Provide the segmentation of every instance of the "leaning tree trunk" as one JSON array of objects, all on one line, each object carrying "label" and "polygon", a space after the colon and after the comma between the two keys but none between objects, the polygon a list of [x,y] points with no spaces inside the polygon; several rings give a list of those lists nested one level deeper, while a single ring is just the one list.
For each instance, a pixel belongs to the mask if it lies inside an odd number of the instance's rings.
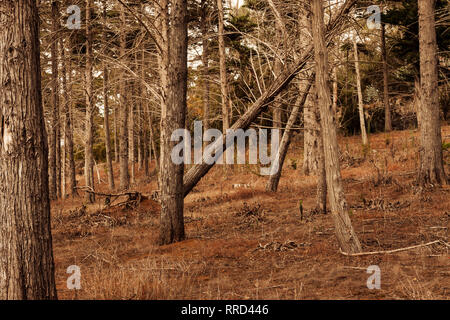
[{"label": "leaning tree trunk", "polygon": [[312,0],[312,31],[314,46],[316,69],[316,87],[320,112],[321,123],[325,161],[327,186],[332,215],[335,225],[335,231],[341,249],[350,253],[361,252],[361,246],[357,236],[353,229],[350,218],[347,211],[348,210],[343,190],[340,169],[337,135],[331,107],[332,104],[330,90],[328,86],[328,54],[325,42],[324,31],[325,28],[324,23],[323,0]]},{"label": "leaning tree trunk", "polygon": [[[94,188],[94,176],[93,169],[94,165],[93,148],[93,144],[94,124],[93,119],[94,107],[93,84],[93,65],[92,42],[91,19],[92,0],[87,0],[86,3],[86,66],[85,73],[86,99],[85,130],[86,134],[85,141],[85,165],[84,169],[85,183],[87,187]],[[94,202],[94,193],[86,193],[86,197],[91,203]]]},{"label": "leaning tree trunk", "polygon": [[[258,116],[262,112],[267,109],[267,107],[281,91],[283,91],[295,77],[305,66],[307,62],[312,58],[313,48],[311,45],[305,49],[303,54],[291,64],[287,65],[281,73],[253,104],[241,117],[234,122],[231,128],[233,130],[241,129],[246,130]],[[346,16],[354,5],[356,4],[357,0],[347,0],[329,23],[327,27],[326,42],[329,44],[336,35],[341,30],[341,26]],[[186,174],[184,178],[184,196],[188,195],[198,182],[207,174],[214,164],[201,163],[193,166]],[[226,150],[226,138],[216,141],[222,145],[222,150]]]},{"label": "leaning tree trunk", "polygon": [[362,89],[361,82],[360,70],[358,54],[358,50],[356,38],[355,36],[353,43],[354,47],[355,70],[356,74],[356,80],[358,99],[358,107],[362,140],[363,145],[368,145],[368,139],[366,129],[364,114],[364,109]]},{"label": "leaning tree trunk", "polygon": [[228,90],[227,74],[226,63],[225,42],[224,35],[225,31],[224,24],[224,12],[222,0],[217,0],[218,16],[218,30],[220,70],[220,78],[222,101],[222,107],[223,129],[224,134],[230,127],[230,104]]},{"label": "leaning tree trunk", "polygon": [[163,23],[167,32],[165,36],[166,42],[162,68],[165,75],[163,79],[163,99],[161,119],[161,148],[160,167],[161,209],[159,243],[162,245],[184,240],[185,234],[183,212],[184,207],[183,182],[184,164],[175,164],[170,157],[176,142],[171,141],[171,136],[174,131],[185,127],[185,118],[187,106],[187,6],[187,0],[172,0],[170,14],[166,5],[161,8],[163,15]]},{"label": "leaning tree trunk", "polygon": [[292,128],[298,118],[299,111],[304,105],[311,88],[312,81],[309,81],[306,86],[302,85],[303,89],[294,107],[291,112],[283,134],[279,149],[273,165],[278,169],[274,174],[270,176],[266,186],[266,190],[269,191],[276,192],[278,188],[279,183],[285,158],[287,154],[289,147],[292,134]]},{"label": "leaning tree trunk", "polygon": [[390,109],[389,94],[388,69],[387,58],[386,46],[385,33],[385,25],[383,22],[381,25],[381,29],[380,33],[381,41],[382,61],[383,65],[383,97],[385,109],[385,132],[389,132],[392,131],[391,108]]},{"label": "leaning tree trunk", "polygon": [[39,18],[35,0],[17,0],[13,1],[0,1],[0,183],[0,299],[57,299],[55,283],[51,228],[48,171],[48,149],[42,105],[39,30]]},{"label": "leaning tree trunk", "polygon": [[432,184],[439,185],[448,183],[447,178],[444,170],[440,118],[438,82],[438,66],[437,47],[435,25],[435,0],[422,0],[418,2],[419,10],[419,34],[420,56],[420,101],[420,140],[421,144],[420,151],[420,159],[418,180],[421,185]]}]

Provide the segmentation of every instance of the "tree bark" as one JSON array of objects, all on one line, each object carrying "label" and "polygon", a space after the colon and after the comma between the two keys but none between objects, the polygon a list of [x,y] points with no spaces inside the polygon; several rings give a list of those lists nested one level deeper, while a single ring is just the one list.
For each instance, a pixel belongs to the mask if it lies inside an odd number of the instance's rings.
[{"label": "tree bark", "polygon": [[420,100],[420,143],[421,141],[418,181],[420,185],[432,184],[437,185],[448,184],[447,177],[444,169],[440,120],[439,94],[438,89],[438,66],[437,47],[435,23],[435,0],[422,0],[418,2],[419,14],[419,35],[420,57],[420,91],[421,95]]},{"label": "tree bark", "polygon": [[[129,112],[128,137],[129,145],[129,152],[128,150],[129,157],[129,161],[131,166],[130,175],[130,181],[131,185],[135,185],[135,165],[136,161],[135,152],[135,114],[134,103],[130,103],[129,107],[128,106]],[[136,99],[133,98],[134,94],[136,88],[135,83],[131,83],[132,88],[130,90],[132,98],[131,97],[130,102],[131,102]]]},{"label": "tree bark", "polygon": [[[109,87],[109,73],[106,61],[103,64],[103,85],[104,107],[104,116],[105,138],[105,144],[107,165],[107,169],[109,189],[112,191],[115,189],[115,184],[113,171],[112,160],[111,148],[110,127],[109,114],[110,110],[109,105],[109,99],[108,95]],[[103,0],[103,34],[104,48],[107,49],[107,35],[106,30],[107,16],[107,12],[106,8],[107,4],[106,0]]]},{"label": "tree bark", "polygon": [[[72,197],[78,196],[77,187],[75,163],[74,154],[74,149],[73,132],[71,108],[71,101],[69,95],[71,91],[71,73],[72,69],[71,65],[70,58],[66,58],[65,53],[66,49],[61,38],[60,42],[62,66],[62,81],[64,101],[64,120],[65,125],[64,130],[65,137],[64,141],[64,145],[66,150],[67,160],[67,166],[68,188],[69,192]],[[70,34],[66,40],[67,44],[70,44],[71,41]],[[69,77],[69,85],[66,83]]]},{"label": "tree bark", "polygon": [[[120,181],[120,189],[125,190],[129,188],[130,180],[128,165],[128,161],[129,157],[128,152],[128,109],[125,82],[125,71],[122,71],[120,77],[120,89],[119,87],[120,94],[119,119],[119,159]],[[122,63],[126,63],[126,58],[125,54],[126,48],[126,32],[125,28],[126,24],[125,8],[121,5],[120,18],[121,22],[120,35],[120,55]]]},{"label": "tree bark", "polygon": [[58,4],[56,1],[52,1],[51,5],[52,19],[51,31],[52,31],[51,55],[52,77],[52,114],[49,138],[49,181],[50,199],[54,200],[58,198],[58,165],[57,158],[58,160],[57,152],[58,136],[59,114],[59,95],[58,62],[58,49],[57,42],[59,25],[58,18],[59,13],[58,10]]},{"label": "tree bark", "polygon": [[[94,175],[93,170],[94,166],[93,149],[93,143],[94,125],[93,121],[94,107],[93,84],[93,65],[91,17],[92,0],[86,0],[86,57],[85,78],[86,100],[85,129],[86,133],[85,142],[85,162],[84,173],[86,186],[94,189]],[[93,203],[95,199],[93,194],[89,193],[86,193],[87,200]]]},{"label": "tree bark", "polygon": [[203,91],[203,115],[204,121],[203,125],[206,132],[210,126],[210,120],[209,122],[210,114],[209,110],[210,98],[210,90],[209,67],[209,42],[208,37],[210,20],[209,17],[210,12],[208,6],[209,4],[207,0],[202,0],[201,5],[201,19],[202,41],[202,69]]},{"label": "tree bark", "polygon": [[228,86],[226,64],[226,58],[225,45],[224,32],[225,34],[224,25],[224,12],[222,0],[217,0],[218,14],[218,35],[219,49],[220,71],[220,81],[221,85],[222,105],[223,131],[225,133],[230,127],[230,103],[229,99]]},{"label": "tree bark", "polygon": [[39,18],[35,0],[0,1],[0,191],[0,299],[26,300],[31,299],[57,299],[55,283],[50,216],[49,184],[48,175],[48,147],[42,105],[39,31]]},{"label": "tree bark", "polygon": [[303,86],[301,94],[292,110],[284,131],[280,145],[278,153],[275,159],[275,165],[278,165],[278,170],[275,174],[270,176],[268,182],[266,186],[266,190],[269,191],[276,192],[278,188],[279,183],[285,158],[287,154],[289,147],[292,134],[292,128],[298,118],[299,111],[304,105],[311,88],[312,80],[307,83],[307,86]]},{"label": "tree bark", "polygon": [[358,107],[360,122],[360,126],[362,138],[362,141],[363,145],[368,145],[368,140],[365,123],[364,110],[364,106],[362,90],[361,81],[359,61],[358,54],[358,49],[357,45],[356,36],[353,41],[354,51],[355,66],[356,78],[356,82],[358,98]]},{"label": "tree bark", "polygon": [[316,87],[320,112],[321,124],[326,171],[327,186],[332,214],[335,225],[335,230],[338,242],[342,250],[349,253],[356,253],[361,251],[361,246],[357,236],[353,229],[350,218],[347,211],[348,209],[343,190],[340,170],[338,144],[335,124],[331,106],[332,106],[330,90],[328,86],[328,54],[324,34],[324,23],[323,0],[312,0],[312,31],[314,46],[316,69]]},{"label": "tree bark", "polygon": [[389,132],[392,131],[391,109],[389,99],[389,88],[388,73],[387,54],[386,50],[385,29],[385,25],[383,22],[381,25],[381,33],[380,31],[381,41],[382,60],[383,66],[383,97],[385,109],[385,132]]},{"label": "tree bark", "polygon": [[163,23],[167,28],[165,49],[167,50],[162,67],[166,70],[163,79],[163,99],[161,119],[161,146],[160,169],[161,209],[159,243],[163,245],[183,240],[185,236],[183,212],[184,207],[183,182],[184,164],[174,164],[171,158],[171,153],[177,142],[171,141],[171,136],[174,131],[185,127],[185,119],[187,104],[187,0],[171,0],[170,15],[167,6],[162,4]]},{"label": "tree bark", "polygon": [[[316,99],[314,98],[315,94],[311,94],[306,101],[304,111],[303,109],[304,132],[303,172],[303,174],[307,176],[316,174],[319,167],[319,151],[318,147],[319,143],[320,130],[318,130],[320,123],[317,119],[316,112],[317,106],[315,105]],[[315,92],[315,88],[311,91]]]}]

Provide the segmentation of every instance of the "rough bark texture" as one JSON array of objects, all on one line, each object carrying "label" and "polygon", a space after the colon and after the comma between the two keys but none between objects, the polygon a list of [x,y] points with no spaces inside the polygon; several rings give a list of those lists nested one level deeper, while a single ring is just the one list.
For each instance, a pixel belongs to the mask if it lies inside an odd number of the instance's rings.
[{"label": "rough bark texture", "polygon": [[292,128],[296,121],[300,110],[304,105],[311,88],[312,82],[310,80],[307,84],[302,86],[301,94],[292,110],[285,128],[282,138],[277,156],[275,160],[278,164],[279,169],[275,174],[270,176],[268,182],[266,186],[266,190],[269,191],[276,192],[278,188],[283,166],[289,147],[292,134]]},{"label": "rough bark texture", "polygon": [[58,157],[57,155],[58,151],[57,144],[59,143],[58,138],[59,112],[59,91],[58,68],[58,42],[57,38],[58,34],[58,24],[59,26],[58,17],[59,14],[58,9],[58,4],[56,1],[52,1],[51,5],[52,19],[51,31],[52,31],[51,55],[52,77],[52,112],[51,125],[49,129],[49,187],[51,200],[54,200],[58,198]]},{"label": "rough bark texture", "polygon": [[[303,69],[308,61],[312,56],[313,48],[310,44],[305,50],[303,54],[291,64],[287,65],[281,73],[254,103],[230,128],[235,130],[240,129],[246,130],[250,125],[258,116],[262,112],[267,109],[267,107],[279,93],[285,89],[288,84],[292,81],[299,71]],[[184,180],[184,195],[186,196],[209,170],[215,165],[211,165],[204,163],[193,166],[185,175]],[[347,0],[330,22],[327,27],[326,42],[329,43],[339,30],[344,18],[355,4],[357,0]],[[226,150],[226,138],[224,137],[223,141],[218,140],[218,143],[223,144],[223,150]]]},{"label": "rough bark texture", "polygon": [[338,144],[336,129],[333,117],[330,89],[328,85],[328,56],[324,34],[324,25],[323,0],[312,0],[312,7],[313,16],[312,21],[312,30],[314,46],[316,69],[316,87],[320,112],[321,123],[325,161],[327,186],[332,215],[335,225],[335,231],[340,246],[343,251],[350,253],[361,252],[361,245],[353,229],[350,218],[347,211],[348,209],[343,190],[340,170]]},{"label": "rough bark texture", "polygon": [[[92,0],[87,0],[86,3],[86,66],[85,73],[86,95],[86,99],[85,130],[86,134],[85,141],[85,160],[84,173],[86,186],[94,189],[94,175],[93,170],[94,166],[93,147],[94,121],[93,120],[94,111],[93,80],[93,61],[92,42],[91,19]],[[86,197],[90,202],[94,201],[94,193],[86,193]]]},{"label": "rough bark texture", "polygon": [[[130,180],[128,166],[128,109],[124,76],[126,76],[122,70],[120,78],[120,86],[119,90],[120,94],[120,104],[118,112],[119,132],[118,131],[119,137],[119,158],[120,180],[120,189],[124,190],[129,188]],[[122,5],[121,8],[120,17],[122,25],[120,32],[120,56],[122,60],[126,59],[125,53],[126,49],[126,33],[125,28],[126,22],[125,9]]]},{"label": "rough bark texture", "polygon": [[356,38],[355,38],[353,42],[354,50],[355,67],[356,77],[356,82],[358,98],[358,109],[359,113],[360,125],[362,140],[363,145],[368,145],[368,139],[366,129],[364,113],[364,106],[362,90],[361,82],[360,69],[359,63],[358,50]]},{"label": "rough bark texture", "polygon": [[166,6],[162,6],[163,16],[163,24],[166,26],[171,25],[167,29],[165,50],[167,50],[163,59],[162,72],[165,73],[163,85],[163,99],[161,119],[161,147],[160,168],[161,210],[159,243],[162,245],[184,240],[185,236],[183,213],[184,206],[183,183],[184,164],[174,164],[171,158],[172,149],[177,143],[171,141],[171,135],[177,129],[184,128],[187,103],[187,7],[187,0],[171,0],[170,15]]},{"label": "rough bark texture", "polygon": [[381,49],[382,53],[383,71],[383,98],[385,110],[385,132],[389,132],[393,130],[392,129],[391,110],[389,100],[389,90],[388,73],[387,54],[386,50],[385,27],[384,22],[381,26],[380,36],[381,38]]},{"label": "rough bark texture", "polygon": [[[112,161],[111,146],[110,129],[109,112],[110,112],[109,103],[108,93],[109,87],[109,73],[106,62],[104,62],[103,69],[103,85],[104,107],[104,117],[105,139],[106,156],[107,166],[108,182],[110,190],[115,190],[115,185],[113,171]],[[105,46],[107,42],[106,25],[107,16],[106,5],[106,1],[104,0],[103,3],[103,20],[104,24],[103,39]]]},{"label": "rough bark texture", "polygon": [[[128,134],[129,147],[128,151],[130,167],[130,181],[131,185],[135,185],[135,165],[136,161],[135,152],[135,107],[134,103],[133,103],[128,106],[129,111],[129,115]],[[135,96],[134,92],[136,87],[134,83],[131,84],[132,88],[130,89],[132,97]]]},{"label": "rough bark texture", "polygon": [[228,90],[226,63],[225,41],[224,38],[224,12],[222,0],[217,0],[218,14],[218,31],[219,49],[220,71],[220,80],[221,86],[222,104],[223,132],[226,132],[227,129],[230,128],[230,104]]},{"label": "rough bark texture", "polygon": [[209,129],[210,125],[210,120],[209,122],[210,114],[209,110],[210,98],[209,59],[209,40],[208,42],[209,25],[210,21],[209,17],[208,0],[202,0],[201,5],[201,18],[202,42],[202,65],[203,99],[203,119],[204,117],[203,125],[205,131]]},{"label": "rough bark texture", "polygon": [[432,184],[439,185],[448,183],[443,164],[442,138],[441,136],[439,99],[438,84],[438,68],[437,47],[435,25],[435,0],[422,0],[418,2],[419,4],[419,34],[420,56],[420,117],[420,143],[421,141],[419,172],[418,180],[421,185]]},{"label": "rough bark texture", "polygon": [[50,209],[48,171],[48,147],[42,108],[39,36],[39,18],[35,0],[0,1],[0,299],[56,299],[50,216]]},{"label": "rough bark texture", "polygon": [[[314,102],[318,101],[314,98],[315,94],[309,95],[307,100],[303,111],[304,131],[303,173],[303,174],[307,176],[316,174],[319,167],[319,161],[318,157],[319,149],[318,150],[320,130],[319,129],[320,123],[317,119],[316,114],[317,107]],[[315,89],[311,90],[315,92]]]},{"label": "rough bark texture", "polygon": [[[65,134],[64,142],[67,166],[67,177],[68,191],[71,196],[78,196],[76,185],[77,187],[74,153],[73,128],[72,125],[71,102],[69,95],[71,91],[71,84],[70,86],[71,80],[71,66],[70,59],[66,59],[65,51],[66,49],[61,38],[60,48],[61,46],[62,74],[62,82],[64,101],[63,110],[65,127],[64,128],[64,136]],[[66,41],[70,44],[70,36]],[[67,80],[70,80],[68,85]]]}]

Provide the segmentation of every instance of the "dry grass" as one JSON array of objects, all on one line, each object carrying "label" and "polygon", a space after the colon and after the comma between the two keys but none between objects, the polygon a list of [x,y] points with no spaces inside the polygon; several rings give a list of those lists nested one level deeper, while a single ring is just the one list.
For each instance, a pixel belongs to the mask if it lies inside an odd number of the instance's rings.
[{"label": "dry grass", "polygon": [[[266,178],[253,174],[249,168],[236,166],[228,171],[221,167],[214,168],[185,200],[187,241],[163,247],[155,246],[159,225],[159,204],[146,199],[138,209],[124,211],[104,210],[102,200],[81,210],[83,198],[55,202],[52,206],[55,261],[59,297],[63,299],[448,299],[450,291],[449,248],[441,244],[393,254],[349,258],[339,255],[330,216],[314,215],[301,222],[297,203],[301,199],[306,210],[314,208],[316,178],[303,176],[300,171],[302,156],[301,141],[295,140],[287,159],[296,159],[297,169],[289,165],[285,166],[278,193],[265,192]],[[362,149],[359,137],[341,138],[344,185],[353,223],[365,251],[386,250],[418,244],[439,239],[449,242],[450,214],[449,187],[439,188],[418,192],[413,183],[417,156],[417,134],[411,130],[370,136],[371,149]],[[82,274],[82,289],[76,293],[66,288],[67,267],[74,264],[80,266]],[[381,290],[369,290],[366,286],[367,277],[366,268],[375,264],[381,267]],[[138,176],[137,183],[133,188],[149,195],[156,187],[155,176],[148,183],[144,177]],[[449,143],[450,127],[443,127],[443,135]],[[233,188],[233,184],[248,184],[251,188]],[[295,247],[286,249],[280,245],[295,242]],[[108,191],[104,182],[98,187],[102,191]],[[447,171],[450,156],[446,151]],[[106,181],[106,174],[101,169],[102,179]]]}]

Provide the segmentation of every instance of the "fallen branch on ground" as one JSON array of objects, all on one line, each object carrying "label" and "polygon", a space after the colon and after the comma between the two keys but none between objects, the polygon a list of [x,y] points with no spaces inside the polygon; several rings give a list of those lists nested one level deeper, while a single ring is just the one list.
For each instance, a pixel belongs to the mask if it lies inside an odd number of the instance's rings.
[{"label": "fallen branch on ground", "polygon": [[384,251],[365,252],[357,253],[348,253],[344,252],[340,249],[339,248],[340,253],[346,256],[363,256],[370,255],[383,254],[387,254],[404,251],[415,249],[421,247],[429,246],[437,243],[441,243],[447,246],[448,247],[450,247],[450,245],[445,242],[442,240],[437,240],[424,244],[422,244],[408,247],[396,249]]}]

